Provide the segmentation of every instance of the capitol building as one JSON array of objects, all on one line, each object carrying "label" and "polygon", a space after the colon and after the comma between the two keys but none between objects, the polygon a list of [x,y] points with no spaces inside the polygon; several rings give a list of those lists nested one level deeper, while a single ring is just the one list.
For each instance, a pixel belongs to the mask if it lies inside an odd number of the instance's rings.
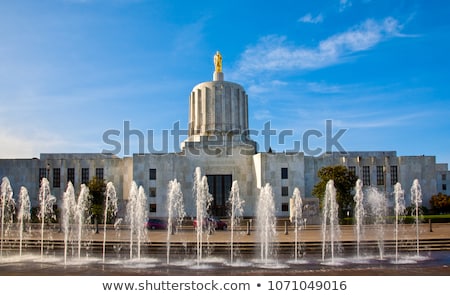
[{"label": "capitol building", "polygon": [[195,168],[199,167],[208,180],[209,190],[213,197],[210,213],[217,216],[226,216],[229,194],[233,181],[238,181],[241,199],[245,200],[244,216],[251,217],[255,214],[260,189],[267,183],[272,186],[277,217],[289,217],[289,201],[295,188],[299,189],[302,197],[308,206],[309,212],[305,213],[313,221],[318,219],[318,199],[312,196],[313,187],[319,180],[316,173],[324,166],[344,165],[362,180],[365,186],[372,186],[385,193],[389,202],[392,204],[394,186],[398,181],[405,190],[405,198],[409,205],[409,189],[415,179],[419,180],[422,189],[423,205],[430,208],[429,200],[432,196],[440,192],[448,194],[447,182],[449,175],[448,164],[436,163],[436,156],[400,156],[394,151],[364,151],[328,152],[318,156],[309,156],[302,152],[287,152],[257,151],[257,144],[249,136],[248,103],[248,96],[244,88],[238,83],[226,81],[223,74],[221,56],[218,52],[215,57],[215,68],[212,81],[203,82],[196,85],[188,95],[189,105],[188,115],[189,121],[188,136],[180,145],[181,151],[170,153],[139,153],[128,156],[120,157],[110,153],[41,153],[39,158],[25,159],[0,159],[0,177],[8,177],[16,196],[21,186],[25,186],[28,190],[33,206],[38,206],[40,180],[45,177],[49,180],[51,192],[57,199],[59,207],[62,203],[62,196],[70,180],[78,192],[82,183],[87,184],[94,176],[114,184],[119,197],[126,202],[133,181],[144,188],[147,196],[148,216],[161,217],[167,216],[166,204],[168,185],[171,180],[176,179],[180,182],[185,202],[185,209],[188,216],[195,217],[195,203],[193,192]]}]

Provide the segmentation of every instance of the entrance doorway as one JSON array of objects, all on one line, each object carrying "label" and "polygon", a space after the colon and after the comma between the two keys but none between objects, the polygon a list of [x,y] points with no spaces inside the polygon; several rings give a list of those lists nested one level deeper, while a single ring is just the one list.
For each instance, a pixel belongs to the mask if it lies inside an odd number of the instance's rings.
[{"label": "entrance doorway", "polygon": [[207,175],[207,177],[209,188],[209,192],[213,195],[213,200],[211,206],[211,214],[215,216],[223,217],[228,215],[227,210],[227,204],[232,185],[232,175]]}]

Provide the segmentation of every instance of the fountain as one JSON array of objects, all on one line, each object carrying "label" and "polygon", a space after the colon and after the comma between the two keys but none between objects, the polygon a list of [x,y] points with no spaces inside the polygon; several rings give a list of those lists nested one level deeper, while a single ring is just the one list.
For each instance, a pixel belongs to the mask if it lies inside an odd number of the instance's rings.
[{"label": "fountain", "polygon": [[243,206],[245,201],[240,198],[238,182],[237,181],[233,181],[230,193],[229,204],[230,202],[230,221],[231,225],[230,240],[230,264],[232,265],[234,261],[234,254],[235,250],[234,249],[235,229],[237,225],[239,225],[241,219],[243,215]]},{"label": "fountain", "polygon": [[336,190],[333,180],[329,180],[326,185],[326,189],[324,198],[323,202],[322,219],[322,261],[326,260],[325,259],[325,255],[328,241],[331,254],[331,264],[335,264],[335,249],[338,250],[339,248],[340,234],[340,228],[338,222],[338,204],[336,200]]},{"label": "fountain", "polygon": [[294,189],[292,198],[290,200],[290,222],[295,224],[294,225],[295,229],[294,250],[294,259],[296,263],[298,260],[298,255],[299,251],[298,244],[298,233],[303,224],[303,204],[302,199],[300,194],[300,190],[296,187]]},{"label": "fountain", "polygon": [[268,182],[263,188],[262,186],[260,193],[258,202],[256,215],[257,223],[258,235],[261,247],[261,251],[260,255],[261,262],[266,266],[269,262],[269,258],[273,255],[273,243],[276,236],[276,222],[275,211],[274,198],[271,185]]},{"label": "fountain", "polygon": [[89,188],[85,184],[81,184],[81,188],[75,209],[75,218],[77,225],[78,235],[77,239],[78,245],[78,259],[81,259],[81,247],[83,239],[83,235],[84,231],[83,230],[84,226],[89,222],[90,216],[88,216],[90,206],[89,195]]},{"label": "fountain", "polygon": [[166,257],[167,265],[170,261],[170,238],[173,233],[175,227],[176,231],[181,224],[186,214],[184,210],[184,204],[183,195],[181,189],[181,184],[175,179],[170,181],[168,186],[167,201],[167,211],[168,215],[167,232],[166,246],[167,250]]},{"label": "fountain", "polygon": [[394,227],[395,237],[395,262],[398,263],[398,252],[399,230],[399,225],[403,219],[405,212],[405,207],[404,192],[402,188],[400,183],[396,183],[394,187],[394,198],[395,206],[394,204],[395,219],[394,224],[395,222],[395,229]]},{"label": "fountain", "polygon": [[51,195],[50,187],[48,179],[44,177],[41,181],[41,184],[39,194],[40,211],[38,215],[41,223],[41,259],[43,259],[44,249],[44,236],[45,222],[56,218],[54,214],[53,207],[56,201],[56,197]]},{"label": "fountain", "polygon": [[411,188],[411,203],[413,206],[414,215],[415,219],[416,232],[416,236],[417,256],[419,256],[419,225],[420,207],[422,202],[422,198],[421,187],[418,180],[419,179],[415,179]]},{"label": "fountain", "polygon": [[130,226],[130,259],[133,259],[134,239],[134,234],[136,234],[137,246],[137,259],[140,260],[141,256],[141,242],[145,239],[146,233],[146,229],[143,227],[146,220],[146,207],[147,199],[144,190],[142,186],[137,187],[136,181],[133,181],[130,189],[129,200],[127,206],[127,221]]},{"label": "fountain", "polygon": [[71,181],[69,181],[66,190],[63,195],[63,204],[62,223],[64,234],[64,263],[67,264],[67,259],[68,247],[71,231],[71,225],[74,224],[76,207],[77,205],[75,197],[75,191],[73,185]]},{"label": "fountain", "polygon": [[19,256],[22,256],[23,234],[26,225],[29,221],[31,219],[31,215],[30,211],[31,209],[31,205],[29,196],[28,191],[24,186],[21,186],[19,194],[19,204],[18,219],[17,217],[19,224]]},{"label": "fountain", "polygon": [[364,201],[364,194],[362,189],[363,185],[362,181],[359,178],[356,182],[355,191],[354,202],[355,200],[355,215],[354,213],[356,226],[355,230],[357,245],[357,257],[359,260],[360,256],[360,245],[362,234],[362,227],[364,222],[363,220],[365,215],[364,210],[363,199]]},{"label": "fountain", "polygon": [[108,182],[106,186],[105,202],[104,217],[104,227],[103,231],[104,233],[103,238],[103,242],[102,259],[104,263],[105,261],[106,246],[107,230],[107,225],[108,217],[114,217],[117,215],[118,207],[118,201],[116,191],[114,186],[112,182]]},{"label": "fountain", "polygon": [[372,223],[375,227],[375,236],[377,240],[378,247],[379,253],[379,259],[382,260],[384,259],[384,237],[385,233],[384,230],[386,221],[385,221],[387,213],[387,205],[386,201],[385,194],[380,192],[374,187],[370,187],[367,193],[368,213],[365,214],[372,219]]},{"label": "fountain", "polygon": [[[203,224],[207,221],[208,213],[212,200],[212,196],[209,192],[209,188],[206,176],[202,176],[201,169],[197,167],[194,174],[194,186],[193,190],[196,203],[196,217],[197,223],[196,227],[197,249],[197,266],[199,266],[202,259],[203,239],[203,233],[209,226]],[[209,228],[208,233],[209,235]]]},{"label": "fountain", "polygon": [[[208,192],[207,178],[201,175],[200,169],[196,169],[194,196],[196,200],[199,227],[194,231],[181,232],[182,242],[173,240],[176,229],[185,215],[181,184],[175,179],[168,183],[167,200],[168,227],[167,233],[155,231],[154,242],[145,241],[144,225],[147,209],[145,193],[142,186],[138,187],[134,181],[130,190],[124,229],[117,231],[123,219],[117,218],[112,229],[104,226],[103,239],[85,231],[89,225],[87,211],[80,215],[86,209],[89,190],[86,186],[82,186],[77,200],[73,185],[69,181],[62,197],[61,218],[61,233],[57,228],[52,210],[54,199],[49,190],[48,181],[44,178],[40,188],[40,228],[31,226],[25,240],[25,226],[30,219],[29,198],[26,187],[21,188],[17,203],[17,224],[8,225],[5,214],[4,228],[11,228],[8,237],[2,237],[4,255],[2,261],[6,262],[0,271],[13,271],[19,273],[49,273],[77,274],[99,272],[103,274],[150,274],[154,275],[171,274],[210,274],[227,275],[248,274],[293,275],[333,271],[353,274],[381,269],[392,274],[399,271],[405,273],[411,269],[420,270],[421,265],[425,269],[433,264],[450,264],[448,253],[430,252],[428,257],[398,260],[398,252],[411,246],[407,243],[399,246],[399,224],[404,214],[404,195],[399,183],[395,186],[396,240],[396,262],[384,260],[383,246],[387,215],[386,197],[384,193],[372,187],[362,189],[362,184],[357,181],[355,201],[364,205],[357,229],[366,229],[364,238],[377,238],[379,245],[379,258],[368,258],[363,261],[352,261],[342,257],[335,263],[336,252],[339,248],[341,230],[346,243],[342,251],[351,250],[360,243],[354,226],[339,228],[337,217],[336,190],[332,181],[328,182],[323,203],[323,217],[321,231],[314,224],[304,232],[304,202],[297,187],[289,200],[290,218],[296,230],[283,236],[277,236],[274,195],[270,183],[262,187],[257,204],[256,228],[257,236],[250,233],[238,238],[236,230],[243,213],[243,206],[237,181],[233,181],[228,203],[230,211],[229,231],[217,231],[208,243],[215,257],[204,258],[204,235],[211,196]],[[112,183],[108,183],[105,192],[105,223],[117,214],[117,194]],[[184,246],[187,257],[197,255],[197,264],[190,260],[170,264],[171,250]],[[80,260],[81,242],[86,242],[88,235],[92,242],[93,256],[98,256],[98,260]],[[424,249],[426,243],[418,244],[417,228],[402,227],[404,241],[413,242]],[[411,201],[419,207],[421,198],[419,183],[414,181],[411,193]],[[12,193],[5,178],[2,187],[2,204]],[[146,258],[161,264],[150,265],[141,259],[141,245],[149,250]],[[130,249],[130,263],[126,260],[113,260],[108,256],[107,249],[121,258],[122,254],[128,259],[128,245]],[[43,261],[44,232],[47,237],[44,243],[52,246],[52,250]],[[38,254],[40,241],[41,260],[37,260],[32,256],[22,256],[24,250]],[[67,264],[71,247],[74,258],[78,246],[78,259]],[[243,245],[238,262],[236,252],[238,242]],[[442,233],[442,224],[434,231],[439,237]],[[244,261],[256,252],[257,258],[249,262]],[[300,251],[300,240],[305,246],[306,253]],[[307,269],[298,267],[304,262],[308,262]],[[104,248],[109,242],[114,249]],[[293,249],[296,261],[291,260]],[[131,259],[139,258],[139,265]],[[323,265],[332,265],[327,271]],[[250,267],[232,269],[237,266]],[[331,251],[331,259],[326,258]],[[344,269],[337,267],[346,264]],[[299,259],[300,253],[305,261]],[[420,214],[417,208],[416,217]],[[426,264],[418,263],[426,260]]]},{"label": "fountain", "polygon": [[3,254],[3,243],[4,237],[8,232],[10,227],[13,222],[13,219],[15,207],[15,202],[13,198],[13,191],[8,178],[3,176],[1,186],[1,224],[0,247],[0,259]]}]

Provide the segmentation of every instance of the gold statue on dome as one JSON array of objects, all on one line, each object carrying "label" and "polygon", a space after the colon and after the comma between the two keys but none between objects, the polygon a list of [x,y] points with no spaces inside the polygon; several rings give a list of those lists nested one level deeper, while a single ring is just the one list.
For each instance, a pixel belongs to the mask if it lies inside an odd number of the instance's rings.
[{"label": "gold statue on dome", "polygon": [[222,57],[219,51],[218,50],[214,56],[214,62],[215,68],[215,72],[219,72],[218,73],[222,72]]}]

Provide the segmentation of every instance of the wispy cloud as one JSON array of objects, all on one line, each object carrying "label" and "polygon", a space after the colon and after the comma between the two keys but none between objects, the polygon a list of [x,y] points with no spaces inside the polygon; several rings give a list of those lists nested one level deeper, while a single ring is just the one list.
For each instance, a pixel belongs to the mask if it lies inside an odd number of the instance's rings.
[{"label": "wispy cloud", "polygon": [[358,25],[342,33],[336,34],[322,41],[314,48],[308,48],[301,46],[294,45],[288,41],[286,36],[271,35],[261,38],[257,44],[249,47],[244,51],[238,64],[238,72],[242,74],[253,74],[268,71],[307,70],[319,69],[342,62],[346,58],[355,53],[368,50],[372,48],[381,42],[392,37],[402,36],[400,33],[402,26],[395,18],[389,17],[379,21],[369,19]]},{"label": "wispy cloud", "polygon": [[316,15],[318,16],[313,17],[311,13],[309,13],[301,17],[298,21],[304,23],[309,23],[313,24],[322,23],[324,19],[323,15],[321,14]]},{"label": "wispy cloud", "polygon": [[349,0],[339,0],[339,11],[341,12],[352,6],[352,2]]}]

